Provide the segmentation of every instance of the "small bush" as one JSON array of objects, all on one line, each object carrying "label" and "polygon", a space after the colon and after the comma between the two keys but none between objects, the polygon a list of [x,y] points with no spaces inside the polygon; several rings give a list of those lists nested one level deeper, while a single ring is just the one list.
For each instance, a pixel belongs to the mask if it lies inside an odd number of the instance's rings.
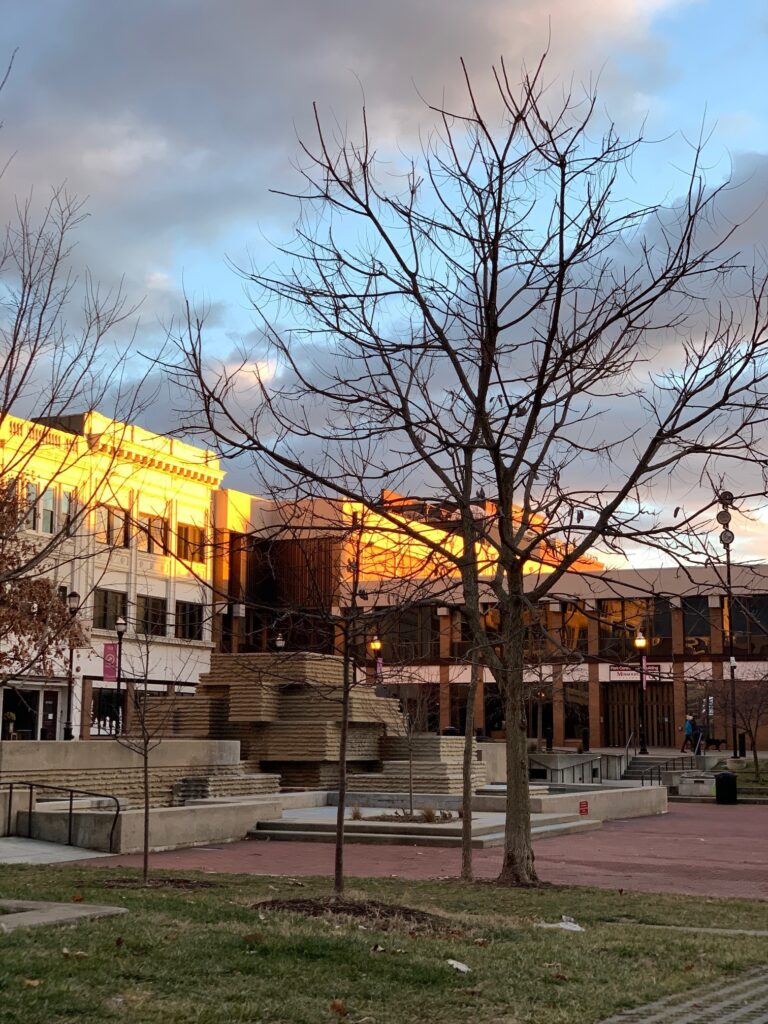
[{"label": "small bush", "polygon": [[429,824],[435,823],[438,819],[436,809],[430,806],[424,807],[421,812],[421,819],[424,823]]},{"label": "small bush", "polygon": [[351,819],[355,821],[360,821],[363,817],[361,809],[359,805],[354,805],[351,810]]}]

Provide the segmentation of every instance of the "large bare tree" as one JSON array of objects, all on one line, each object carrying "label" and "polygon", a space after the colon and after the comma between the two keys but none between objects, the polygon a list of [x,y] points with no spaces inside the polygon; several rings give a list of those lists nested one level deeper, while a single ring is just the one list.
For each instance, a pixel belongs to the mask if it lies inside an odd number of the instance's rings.
[{"label": "large bare tree", "polygon": [[[542,64],[514,82],[501,62],[482,103],[466,70],[464,101],[458,110],[432,107],[436,130],[413,160],[377,154],[367,112],[357,139],[316,115],[315,137],[300,146],[304,188],[290,196],[300,209],[295,240],[282,246],[277,268],[247,270],[265,343],[244,348],[241,366],[210,366],[205,356],[202,320],[191,314],[181,342],[188,384],[200,394],[201,423],[225,451],[251,454],[263,472],[299,493],[308,486],[368,503],[388,515],[381,488],[409,493],[454,516],[449,545],[435,535],[426,541],[459,574],[465,615],[476,649],[504,695],[507,745],[507,822],[501,883],[535,883],[528,797],[523,646],[526,613],[562,585],[564,573],[581,570],[594,548],[616,554],[638,544],[684,558],[713,492],[710,484],[730,463],[764,459],[767,333],[765,275],[727,253],[730,225],[717,232],[718,188],[707,187],[696,147],[683,193],[666,205],[634,205],[629,165],[642,139],[621,139],[593,94],[545,89]],[[492,639],[485,632],[481,602],[496,603],[500,621]],[[761,469],[751,491],[763,491]]]}]

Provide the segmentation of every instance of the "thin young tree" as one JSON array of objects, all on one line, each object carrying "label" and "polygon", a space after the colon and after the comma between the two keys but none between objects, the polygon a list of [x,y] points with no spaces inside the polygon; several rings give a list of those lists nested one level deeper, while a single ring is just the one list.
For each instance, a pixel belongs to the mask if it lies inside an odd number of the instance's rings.
[{"label": "thin young tree", "polygon": [[[724,188],[706,185],[698,148],[678,199],[663,204],[631,204],[629,165],[643,139],[623,139],[605,117],[595,95],[544,88],[544,60],[514,83],[503,61],[492,71],[492,97],[481,102],[466,69],[464,101],[457,109],[430,107],[436,130],[410,162],[377,153],[367,111],[358,139],[326,125],[316,108],[314,139],[300,146],[304,189],[287,193],[300,209],[295,240],[280,247],[289,268],[247,269],[265,344],[244,346],[241,366],[209,367],[204,350],[204,324],[191,311],[180,343],[185,381],[200,396],[198,426],[216,438],[222,450],[247,454],[288,489],[310,486],[378,508],[382,487],[456,510],[451,543],[432,537],[434,554],[457,571],[470,634],[506,703],[507,813],[501,883],[536,883],[530,830],[523,646],[525,610],[555,591],[567,571],[580,571],[593,549],[615,555],[640,545],[684,560],[713,498],[708,479],[732,462],[753,467],[752,494],[764,492],[768,330],[765,273],[728,253],[731,225],[717,232],[717,208]],[[480,608],[490,597],[500,613],[496,643],[487,638]],[[249,380],[259,395],[254,409],[244,404]]]}]

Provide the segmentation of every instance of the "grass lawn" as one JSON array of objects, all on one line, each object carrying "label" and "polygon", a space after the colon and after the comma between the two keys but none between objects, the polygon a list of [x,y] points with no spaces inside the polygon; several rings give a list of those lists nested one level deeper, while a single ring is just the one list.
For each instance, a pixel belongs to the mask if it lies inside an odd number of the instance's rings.
[{"label": "grass lawn", "polygon": [[[768,961],[768,939],[656,930],[647,923],[768,929],[767,903],[557,888],[518,892],[449,881],[352,880],[347,897],[397,903],[438,915],[437,924],[392,923],[389,928],[362,918],[310,918],[292,912],[251,909],[258,900],[305,898],[328,894],[328,881],[228,875],[156,873],[154,878],[196,878],[210,888],[109,888],[110,881],[138,877],[127,869],[4,866],[0,871],[0,897],[110,903],[129,907],[131,914],[68,926],[19,931],[0,937],[0,1017],[4,1024],[48,1024],[67,1021],[129,1021],[133,1024],[221,1024],[225,1022],[401,1024],[482,1021],[488,1024],[592,1024],[613,1012]],[[557,921],[565,913],[585,927],[583,934],[536,928],[535,921]],[[470,973],[460,973],[446,963],[451,958],[470,966]]]}]

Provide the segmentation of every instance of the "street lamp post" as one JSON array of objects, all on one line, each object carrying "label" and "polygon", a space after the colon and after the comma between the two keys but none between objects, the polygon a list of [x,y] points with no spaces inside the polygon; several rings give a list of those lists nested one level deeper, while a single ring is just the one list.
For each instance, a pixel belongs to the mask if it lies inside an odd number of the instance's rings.
[{"label": "street lamp post", "polygon": [[117,644],[118,648],[117,655],[116,683],[117,693],[117,702],[118,716],[116,733],[118,735],[122,734],[123,716],[122,685],[122,654],[123,638],[127,628],[126,620],[120,615],[115,622],[115,628],[117,635]]},{"label": "street lamp post", "polygon": [[639,701],[639,748],[638,753],[641,755],[648,755],[646,740],[645,699],[646,683],[647,676],[646,667],[646,655],[647,639],[639,629],[634,637],[634,644],[639,653],[640,659],[640,678]]},{"label": "street lamp post", "polygon": [[377,632],[370,642],[370,647],[374,660],[374,678],[376,683],[382,683],[383,667],[381,653],[383,644]]},{"label": "street lamp post", "polygon": [[[74,736],[72,725],[73,692],[74,680],[74,650],[72,633],[70,628],[69,641],[69,660],[67,694],[67,715],[64,727],[64,740],[73,740]],[[67,596],[67,600],[72,626],[78,611],[80,602],[80,594],[72,590]]]},{"label": "street lamp post", "polygon": [[739,758],[736,707],[736,662],[734,650],[733,623],[733,607],[730,548],[736,537],[729,527],[731,520],[731,514],[729,510],[733,503],[734,497],[730,491],[724,491],[717,497],[722,507],[716,518],[723,529],[718,537],[725,550],[726,566],[726,579],[728,626],[728,643],[730,686],[731,720],[733,757]]}]

